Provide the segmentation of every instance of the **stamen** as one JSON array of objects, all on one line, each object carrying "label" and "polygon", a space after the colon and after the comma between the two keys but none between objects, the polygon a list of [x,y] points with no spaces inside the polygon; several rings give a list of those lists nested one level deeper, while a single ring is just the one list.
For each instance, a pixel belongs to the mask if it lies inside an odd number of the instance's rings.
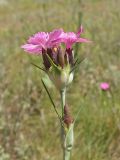
[{"label": "stamen", "polygon": [[56,54],[58,49],[57,48],[57,47],[54,47],[53,50]]}]

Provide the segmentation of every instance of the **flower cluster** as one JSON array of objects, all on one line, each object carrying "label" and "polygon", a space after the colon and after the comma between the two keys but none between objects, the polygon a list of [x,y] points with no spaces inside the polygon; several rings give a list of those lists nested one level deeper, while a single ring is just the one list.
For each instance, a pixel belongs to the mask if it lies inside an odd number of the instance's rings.
[{"label": "flower cluster", "polygon": [[[38,55],[42,55],[44,67],[50,78],[55,84],[58,88],[64,87],[65,87],[70,80],[71,74],[70,75],[71,70],[75,65],[74,55],[72,46],[76,43],[89,42],[89,40],[85,39],[80,37],[83,30],[82,26],[81,26],[77,33],[71,32],[64,32],[63,29],[56,29],[49,33],[43,32],[39,32],[29,38],[26,44],[21,46],[23,49],[30,54]],[[57,75],[61,75],[60,80],[57,76],[57,82],[56,79],[56,75]],[[63,43],[65,46],[64,50],[61,46],[62,46]],[[55,73],[53,76],[53,72]],[[57,74],[56,73],[57,70]]]},{"label": "flower cluster", "polygon": [[63,29],[56,29],[49,33],[43,32],[36,33],[36,34],[29,38],[26,44],[21,46],[23,49],[30,54],[39,55],[41,55],[43,60],[44,68],[43,68],[36,66],[39,68],[43,70],[49,77],[59,91],[61,96],[61,114],[58,112],[56,107],[46,86],[43,80],[42,81],[44,87],[47,92],[50,99],[53,105],[54,109],[57,114],[61,124],[61,128],[63,149],[64,160],[69,160],[71,156],[71,151],[73,146],[74,140],[74,124],[76,119],[74,120],[71,115],[70,111],[70,107],[66,104],[66,88],[70,82],[72,82],[74,74],[74,71],[80,63],[80,60],[74,58],[74,53],[73,44],[78,43],[86,42],[90,42],[89,40],[82,38],[81,39],[81,34],[83,31],[82,25],[77,33],[71,32],[64,32]]}]

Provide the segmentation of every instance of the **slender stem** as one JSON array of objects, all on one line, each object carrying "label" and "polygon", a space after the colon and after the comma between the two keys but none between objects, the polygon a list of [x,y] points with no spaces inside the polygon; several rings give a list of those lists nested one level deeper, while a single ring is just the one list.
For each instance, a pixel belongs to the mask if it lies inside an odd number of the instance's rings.
[{"label": "slender stem", "polygon": [[[66,89],[62,89],[60,92],[61,98],[61,103],[62,111],[61,116],[62,114],[62,121],[64,117],[64,110],[66,98],[66,94],[65,96],[66,92]],[[65,160],[65,133],[64,126],[61,126],[61,137],[63,152],[63,160]]]},{"label": "slender stem", "polygon": [[64,109],[65,105],[66,93],[66,89],[67,88],[63,89],[60,91],[61,99],[62,111],[62,119],[64,116]]},{"label": "slender stem", "polygon": [[[61,135],[62,139],[63,154],[63,160],[70,160],[71,154],[71,148],[69,151],[68,144],[66,144],[66,134],[64,126],[61,126],[61,130],[62,136]],[[60,91],[61,97],[62,112],[62,120],[64,117],[64,111],[66,96],[66,89],[64,89]]]},{"label": "slender stem", "polygon": [[67,150],[65,150],[65,155],[64,160],[70,160],[71,154],[71,152]]}]

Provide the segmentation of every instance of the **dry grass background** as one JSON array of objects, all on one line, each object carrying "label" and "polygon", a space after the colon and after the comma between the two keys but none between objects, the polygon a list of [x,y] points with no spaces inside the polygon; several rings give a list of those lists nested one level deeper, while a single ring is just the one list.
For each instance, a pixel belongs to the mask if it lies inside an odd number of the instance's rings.
[{"label": "dry grass background", "polygon": [[[41,81],[42,73],[30,64],[32,62],[40,64],[40,60],[39,57],[26,55],[20,47],[26,40],[29,36],[39,31],[49,31],[55,28],[63,28],[67,31],[76,31],[80,22],[80,15],[82,15],[82,23],[85,29],[84,37],[86,37],[93,41],[92,45],[83,44],[79,48],[75,47],[80,57],[86,56],[85,60],[81,65],[75,77],[74,83],[68,90],[67,100],[75,117],[79,107],[82,107],[76,123],[75,132],[75,143],[73,153],[72,160],[120,160],[120,8],[119,10],[120,0],[87,0],[83,1],[77,0],[8,0],[0,0],[0,160],[62,160],[62,153],[59,136],[59,122],[54,112],[46,93],[43,88]],[[110,83],[110,91],[103,93],[100,89],[98,84],[103,81],[106,81]],[[50,90],[59,110],[59,97],[56,90],[52,88]]]}]

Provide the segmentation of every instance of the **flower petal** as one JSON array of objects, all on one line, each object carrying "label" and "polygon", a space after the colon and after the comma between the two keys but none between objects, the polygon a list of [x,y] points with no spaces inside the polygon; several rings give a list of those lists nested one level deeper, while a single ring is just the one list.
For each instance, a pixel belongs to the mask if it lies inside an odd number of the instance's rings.
[{"label": "flower petal", "polygon": [[61,34],[63,33],[63,29],[55,29],[57,30],[53,30],[53,31],[49,33],[49,41],[55,40],[59,38],[60,38]]},{"label": "flower petal", "polygon": [[43,32],[39,32],[37,33],[31,37],[29,38],[28,43],[36,45],[39,45],[43,48],[45,48],[46,41],[47,41],[49,37],[48,34],[48,33]]},{"label": "flower petal", "polygon": [[84,29],[83,31],[83,28],[81,24],[80,28],[79,28],[77,33],[76,36],[79,37],[82,32],[83,34]]},{"label": "flower petal", "polygon": [[27,52],[31,54],[41,54],[42,52],[42,48],[38,45],[28,44],[24,44],[26,45],[22,45],[21,48],[22,48]]},{"label": "flower petal", "polygon": [[89,43],[92,42],[84,38],[78,38],[76,42],[85,43]]},{"label": "flower petal", "polygon": [[62,38],[61,36],[63,32],[63,29],[55,29],[57,30],[53,30],[53,31],[49,33],[49,40],[48,40],[46,45],[47,45],[48,48],[50,48],[54,46],[59,44],[60,42],[61,44]]},{"label": "flower petal", "polygon": [[75,33],[73,32],[70,32],[62,34],[62,42],[65,43],[67,49],[72,47],[72,43],[73,44],[77,41],[77,37]]}]

